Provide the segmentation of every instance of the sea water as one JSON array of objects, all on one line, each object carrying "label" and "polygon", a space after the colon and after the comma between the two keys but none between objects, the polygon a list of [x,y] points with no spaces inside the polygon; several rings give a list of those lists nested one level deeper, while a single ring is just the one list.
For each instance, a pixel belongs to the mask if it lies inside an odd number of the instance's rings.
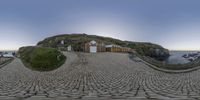
[{"label": "sea water", "polygon": [[13,53],[17,51],[0,51],[3,55],[5,57],[13,57]]},{"label": "sea water", "polygon": [[170,56],[169,56],[167,60],[166,58],[166,63],[169,64],[185,64],[191,62],[189,60],[184,58],[185,57],[181,57],[185,54],[196,53],[199,51],[170,51]]}]

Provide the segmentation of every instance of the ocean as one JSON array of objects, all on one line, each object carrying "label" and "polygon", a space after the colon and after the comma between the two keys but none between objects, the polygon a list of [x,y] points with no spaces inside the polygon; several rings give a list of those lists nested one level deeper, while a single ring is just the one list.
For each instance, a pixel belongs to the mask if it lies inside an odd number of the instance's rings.
[{"label": "ocean", "polygon": [[185,64],[191,62],[189,60],[184,58],[185,57],[181,57],[185,54],[196,53],[199,51],[170,51],[170,55],[168,59],[166,59],[166,63],[169,64]]},{"label": "ocean", "polygon": [[15,51],[0,51],[0,56],[1,54],[5,57],[13,57],[13,52],[17,52]]}]

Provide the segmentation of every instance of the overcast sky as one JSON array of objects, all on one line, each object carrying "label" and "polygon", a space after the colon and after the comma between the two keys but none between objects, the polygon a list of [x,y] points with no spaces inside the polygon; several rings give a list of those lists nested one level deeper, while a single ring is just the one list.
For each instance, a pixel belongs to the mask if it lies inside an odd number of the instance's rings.
[{"label": "overcast sky", "polygon": [[82,33],[99,35],[112,37],[124,40],[139,41],[156,43],[162,45],[162,46],[171,50],[200,50],[200,0],[0,0],[0,50],[17,49],[22,46],[31,45],[35,45],[38,41],[42,40],[47,37],[59,34],[70,33]]}]

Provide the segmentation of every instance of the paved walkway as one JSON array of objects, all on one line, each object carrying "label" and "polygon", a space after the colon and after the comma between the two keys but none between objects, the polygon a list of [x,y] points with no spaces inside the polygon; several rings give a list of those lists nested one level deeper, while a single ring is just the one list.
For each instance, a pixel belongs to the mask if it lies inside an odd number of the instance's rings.
[{"label": "paved walkway", "polygon": [[7,65],[0,69],[0,100],[72,100],[76,99],[91,100],[110,100],[114,99],[121,100],[148,100],[146,99],[155,100],[198,100],[200,97],[200,70],[193,71],[188,73],[167,73],[155,70],[150,67],[142,62],[137,60],[133,60],[129,59],[128,54],[112,53],[99,53],[95,54],[83,53],[75,53],[63,52],[67,57],[65,64],[59,68],[53,71],[48,72],[44,72],[32,71],[23,65],[20,59],[16,58],[13,62]]}]

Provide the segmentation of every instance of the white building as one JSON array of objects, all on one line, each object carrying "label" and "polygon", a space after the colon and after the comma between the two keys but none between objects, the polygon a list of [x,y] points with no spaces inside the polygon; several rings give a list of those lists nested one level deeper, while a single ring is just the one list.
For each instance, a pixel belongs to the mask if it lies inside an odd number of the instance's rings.
[{"label": "white building", "polygon": [[90,53],[96,53],[97,51],[97,42],[93,40],[93,42],[92,40],[89,44],[90,48],[89,46],[90,49],[90,51],[89,49]]},{"label": "white building", "polygon": [[70,44],[67,48],[68,51],[72,51],[72,46]]},{"label": "white building", "polygon": [[61,44],[64,45],[64,40],[63,41],[62,39]]}]

